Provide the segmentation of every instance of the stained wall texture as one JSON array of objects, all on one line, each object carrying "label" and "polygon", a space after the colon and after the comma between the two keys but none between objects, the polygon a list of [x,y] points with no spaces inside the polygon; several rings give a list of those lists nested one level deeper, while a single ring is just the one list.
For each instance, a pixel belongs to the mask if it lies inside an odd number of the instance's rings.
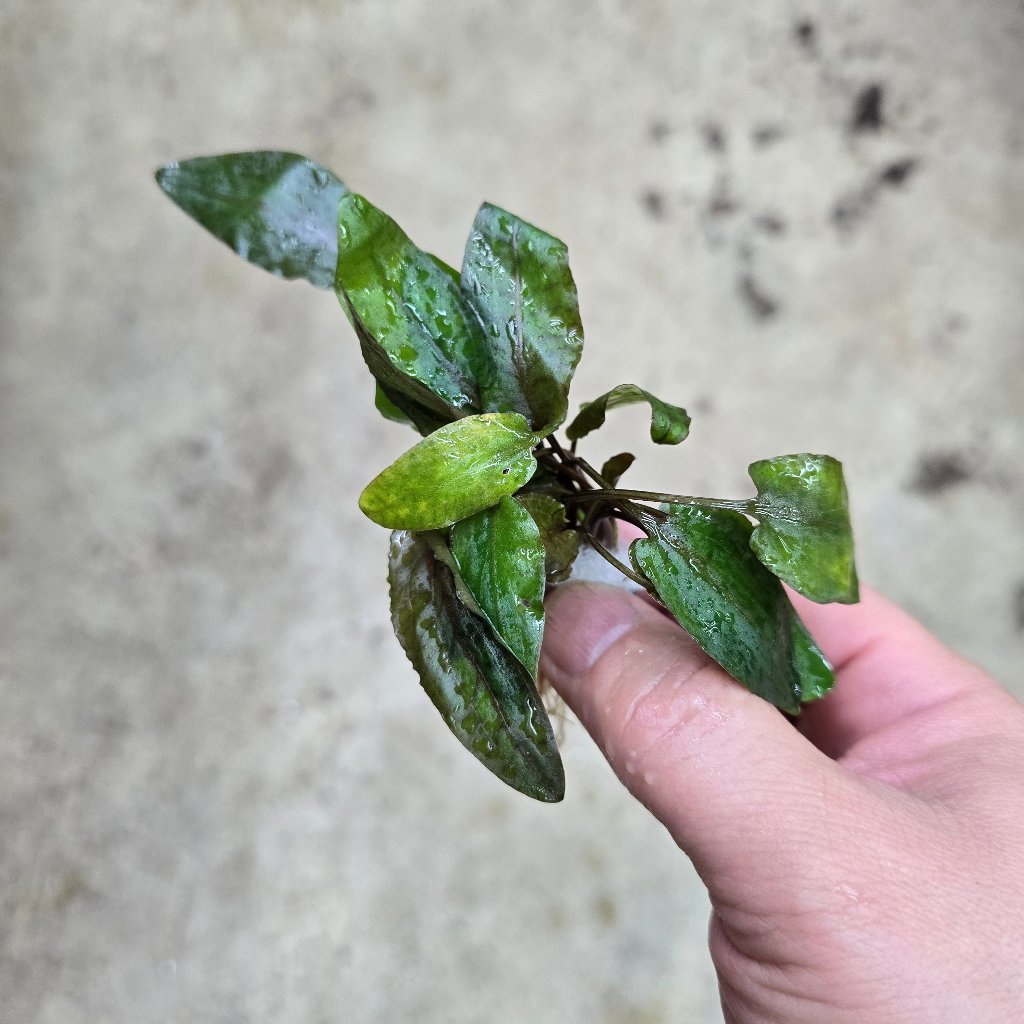
[{"label": "stained wall texture", "polygon": [[[261,275],[190,224],[154,187],[153,168],[173,158],[247,148],[292,148],[317,158],[398,218],[418,242],[455,262],[479,201],[503,204],[568,241],[588,340],[575,400],[631,380],[691,409],[695,429],[682,448],[645,455],[630,473],[636,484],[742,496],[747,462],[784,451],[831,451],[847,465],[863,578],[907,606],[948,642],[1024,694],[1024,463],[1024,11],[1017,0],[715,3],[701,0],[506,3],[338,0],[129,3],[7,0],[0,9],[0,998],[2,1024],[383,1022],[623,1024],[721,1020],[705,938],[707,903],[690,865],[618,785],[578,725],[563,725],[569,795],[562,806],[538,806],[504,789],[455,744],[421,692],[386,624],[385,534],[357,514],[356,492],[412,435],[375,417],[369,379],[333,296]],[[589,447],[596,457],[645,441],[641,411],[619,413],[615,438]]]}]

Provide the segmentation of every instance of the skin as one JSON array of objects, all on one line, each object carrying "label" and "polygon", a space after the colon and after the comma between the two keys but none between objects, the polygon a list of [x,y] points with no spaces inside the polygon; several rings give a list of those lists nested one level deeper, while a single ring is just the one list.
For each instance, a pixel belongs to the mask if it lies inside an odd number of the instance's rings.
[{"label": "skin", "polygon": [[865,588],[859,606],[820,606],[795,598],[801,616],[837,670],[837,687],[827,699],[806,708],[797,726],[728,677],[661,611],[636,594],[598,584],[570,583],[549,596],[542,670],[597,742],[622,782],[665,826],[707,885],[713,906],[708,942],[728,1024],[939,1024],[969,1021],[1003,1024],[1024,1021],[1024,707],[980,670],[948,650],[899,609]]}]

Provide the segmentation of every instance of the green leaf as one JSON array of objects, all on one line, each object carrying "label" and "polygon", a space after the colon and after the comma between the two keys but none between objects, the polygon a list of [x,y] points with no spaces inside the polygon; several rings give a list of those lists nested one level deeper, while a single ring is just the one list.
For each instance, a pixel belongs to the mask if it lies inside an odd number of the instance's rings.
[{"label": "green leaf", "polygon": [[514,789],[538,800],[556,802],[564,796],[564,774],[551,726],[535,686],[525,669],[496,638],[490,626],[459,601],[452,572],[431,548],[444,542],[440,535],[416,535],[400,530],[392,535],[389,564],[392,617],[395,632],[420,678],[422,686],[460,742],[491,771]]},{"label": "green leaf", "polygon": [[359,497],[360,508],[371,520],[386,527],[419,531],[442,529],[495,504],[505,495],[513,493],[529,480],[537,466],[531,450],[537,440],[520,414],[491,414],[468,417],[443,426],[422,440],[369,483]]},{"label": "green leaf", "polygon": [[498,371],[481,392],[485,410],[521,412],[535,429],[548,433],[566,418],[569,385],[582,351],[583,333],[575,285],[568,264],[568,252],[563,242],[514,215],[492,205],[484,204],[477,213],[465,251],[462,272],[463,290],[482,323]]},{"label": "green leaf", "polygon": [[761,522],[753,533],[751,544],[758,558],[774,573],[800,593],[817,602],[855,603],[859,596],[847,495],[841,463],[828,455],[796,454],[758,461],[748,468],[758,493],[751,512]]},{"label": "green leaf", "polygon": [[821,698],[829,692],[834,684],[834,674],[831,666],[794,610],[792,637],[795,664],[800,682],[800,700],[805,702]]},{"label": "green leaf", "polygon": [[333,288],[337,258],[337,210],[348,188],[329,171],[306,158],[290,152],[258,151],[197,158],[169,164],[155,172],[158,185],[180,208],[246,260],[284,278],[304,278],[318,288]]},{"label": "green leaf", "polygon": [[388,395],[385,389],[378,383],[375,387],[374,404],[378,412],[387,420],[405,425],[414,425],[410,418]]},{"label": "green leaf", "polygon": [[615,487],[623,475],[635,461],[635,456],[628,452],[622,452],[611,457],[603,464],[600,475],[604,478],[611,487]]},{"label": "green leaf", "polygon": [[634,564],[652,583],[660,599],[706,652],[747,688],[785,710],[795,713],[804,694],[815,696],[822,692],[827,666],[800,623],[780,581],[759,562],[750,549],[751,523],[737,512],[689,506],[669,506],[670,519],[655,526],[651,538],[635,541],[629,551]]},{"label": "green leaf", "polygon": [[496,505],[457,523],[452,527],[450,544],[460,575],[495,632],[509,650],[526,667],[532,678],[536,678],[544,625],[545,555],[537,525],[528,511],[513,498],[505,496]]},{"label": "green leaf", "polygon": [[514,497],[531,515],[538,528],[545,555],[545,577],[548,584],[564,582],[569,576],[580,548],[579,533],[569,528],[566,518],[564,505],[556,498],[544,493],[522,492]]},{"label": "green leaf", "polygon": [[357,330],[364,357],[372,373],[397,405],[396,395],[404,395],[448,420],[480,410],[480,388],[491,380],[493,364],[477,320],[469,308],[451,271],[437,258],[417,248],[393,220],[362,197],[351,192],[340,201],[337,224],[338,252],[336,290]]},{"label": "green leaf", "polygon": [[683,408],[664,402],[634,384],[622,384],[591,402],[584,404],[566,431],[567,437],[574,442],[602,426],[609,409],[645,401],[650,405],[652,414],[650,432],[651,440],[659,444],[678,444],[686,438],[691,420]]}]

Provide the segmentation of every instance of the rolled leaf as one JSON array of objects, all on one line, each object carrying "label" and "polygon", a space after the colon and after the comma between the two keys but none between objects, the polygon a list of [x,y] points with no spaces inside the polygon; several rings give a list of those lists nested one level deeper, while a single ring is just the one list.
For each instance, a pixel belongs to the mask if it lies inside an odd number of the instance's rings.
[{"label": "rolled leaf", "polygon": [[[437,258],[417,248],[393,220],[362,197],[351,192],[340,201],[337,220],[338,258],[335,286],[357,329],[364,358],[372,373],[398,405],[395,395],[407,395],[419,405],[446,410],[447,420],[480,410],[480,390],[493,376],[493,366],[480,326],[464,299],[452,272]],[[435,396],[435,403],[424,397],[424,391]]]},{"label": "rolled leaf", "polygon": [[545,554],[544,566],[546,582],[552,584],[563,582],[568,579],[580,548],[579,533],[568,527],[563,503],[545,493],[523,492],[515,496],[515,500],[527,510],[536,523]]},{"label": "rolled leaf", "polygon": [[456,737],[477,759],[509,786],[540,801],[557,802],[564,796],[564,774],[551,726],[535,687],[526,670],[497,639],[488,623],[474,614],[457,598],[452,571],[432,553],[431,539],[443,544],[443,540],[399,531],[392,535],[389,564],[392,617],[395,632],[420,678],[422,686]]},{"label": "rolled leaf", "polygon": [[584,404],[566,431],[567,437],[574,442],[602,426],[609,409],[640,402],[647,402],[651,409],[650,435],[653,442],[660,444],[678,444],[686,438],[691,420],[683,408],[664,402],[634,384],[622,384],[591,402]]},{"label": "rolled leaf", "polygon": [[670,519],[655,526],[652,537],[634,542],[629,552],[636,567],[651,581],[660,599],[703,649],[748,689],[788,712],[797,712],[802,699],[823,693],[828,668],[805,632],[779,580],[757,560],[750,548],[751,523],[739,513],[691,506],[670,506]]},{"label": "rolled leaf", "polygon": [[774,573],[800,593],[817,602],[854,603],[860,598],[846,488],[841,463],[829,455],[795,454],[755,462],[748,469],[758,493],[751,510],[760,523],[753,533],[751,545],[758,558]]},{"label": "rolled leaf", "polygon": [[563,242],[508,212],[485,203],[477,214],[465,249],[461,282],[467,299],[479,318],[495,361],[496,373],[482,389],[483,408],[488,411],[516,411],[525,416],[533,428],[547,433],[566,418],[569,385],[582,351],[583,333],[575,285],[569,268],[567,249]]},{"label": "rolled leaf", "polygon": [[422,531],[442,529],[498,503],[503,496],[513,493],[529,480],[537,466],[531,450],[537,439],[529,430],[524,418],[517,414],[483,414],[462,419],[446,425],[426,437],[383,471],[366,486],[359,498],[359,507],[373,522],[395,529]]},{"label": "rolled leaf", "polygon": [[455,524],[451,531],[450,546],[461,577],[498,637],[535,679],[537,672],[544,626],[545,552],[537,525],[528,511],[512,497],[504,497],[494,506]]},{"label": "rolled leaf", "polygon": [[155,172],[158,185],[180,208],[246,260],[284,278],[303,278],[318,288],[333,288],[337,258],[337,216],[340,199],[349,189],[328,170],[298,154],[274,151],[258,151],[197,158],[169,164]]}]

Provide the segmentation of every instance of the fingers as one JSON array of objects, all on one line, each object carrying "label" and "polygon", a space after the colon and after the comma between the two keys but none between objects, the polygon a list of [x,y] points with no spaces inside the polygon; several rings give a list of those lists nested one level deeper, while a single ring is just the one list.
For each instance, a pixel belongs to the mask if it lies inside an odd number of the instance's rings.
[{"label": "fingers", "polygon": [[804,840],[834,808],[837,793],[850,785],[842,771],[803,738],[774,708],[733,681],[673,622],[633,594],[596,584],[571,584],[558,589],[549,599],[542,665],[545,674],[598,743],[621,780],[661,820],[692,859],[713,894],[728,901],[731,887],[742,886],[745,901],[751,886],[809,874]]},{"label": "fingers", "polygon": [[818,605],[792,594],[793,600],[805,624],[835,668],[838,682],[826,700],[806,705],[801,716],[801,730],[817,746],[832,757],[844,756],[859,742],[902,719],[949,700],[972,688],[987,688],[993,685],[986,675],[943,646],[911,617],[875,592],[863,587],[860,605]]}]

